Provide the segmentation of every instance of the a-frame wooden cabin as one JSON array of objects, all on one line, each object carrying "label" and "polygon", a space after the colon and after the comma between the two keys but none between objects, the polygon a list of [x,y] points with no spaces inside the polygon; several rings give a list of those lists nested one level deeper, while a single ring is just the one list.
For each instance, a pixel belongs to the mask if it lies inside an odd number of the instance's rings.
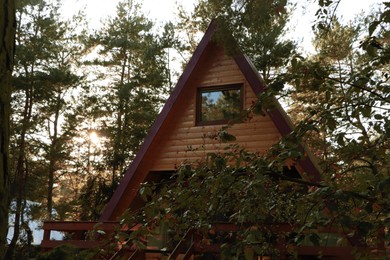
[{"label": "a-frame wooden cabin", "polygon": [[[230,91],[238,95],[238,99],[232,102],[239,103],[238,109],[247,109],[256,102],[259,94],[264,91],[266,87],[261,77],[247,57],[242,54],[232,57],[227,55],[222,47],[213,41],[213,37],[217,28],[217,22],[213,21],[210,25],[179,80],[176,86],[150,131],[141,148],[104,211],[101,217],[100,221],[112,221],[117,219],[127,208],[132,207],[136,200],[140,185],[151,174],[162,174],[174,171],[183,161],[198,159],[210,152],[215,152],[218,148],[218,141],[208,140],[201,137],[218,132],[227,121],[222,118],[206,118],[204,106],[204,96],[212,97],[226,91]],[[292,132],[293,127],[287,115],[275,99],[275,109],[267,111],[265,116],[257,115],[250,121],[234,124],[228,132],[236,137],[235,143],[252,152],[264,153],[283,136]],[[318,181],[320,177],[319,169],[309,155],[296,164],[297,171],[311,177],[311,181]],[[204,148],[200,151],[189,150],[188,147],[196,147],[204,144]]]},{"label": "a-frame wooden cabin", "polygon": [[[228,121],[218,112],[212,110],[210,115],[207,106],[215,106],[218,98],[223,93],[238,97],[234,101],[237,106],[238,110],[248,108],[256,101],[259,94],[265,91],[266,86],[256,69],[244,54],[239,54],[233,57],[227,55],[223,47],[219,46],[213,39],[217,28],[217,22],[213,21],[210,25],[185,69],[176,86],[150,131],[142,146],[131,165],[125,174],[113,196],[105,208],[100,220],[100,229],[113,230],[122,213],[129,208],[137,208],[140,202],[138,196],[141,183],[151,177],[161,176],[175,170],[183,161],[199,159],[208,152],[215,151],[220,148],[218,142],[202,137],[208,134],[217,132]],[[292,132],[293,126],[285,112],[275,99],[274,109],[265,111],[265,115],[256,115],[251,120],[234,124],[228,131],[236,137],[236,143],[252,152],[264,153],[282,137]],[[73,232],[80,234],[86,230],[91,230],[97,222],[44,222],[45,233],[42,248],[52,248],[65,242],[50,240],[50,230]],[[307,156],[296,162],[295,167],[298,173],[314,182],[318,182],[320,178],[320,170],[308,151]],[[320,251],[325,255],[328,249],[329,255],[350,258],[350,248],[305,248],[298,252],[303,255],[315,255]],[[66,241],[84,248],[96,247],[96,241],[86,241],[81,234],[77,240]],[[204,149],[200,151],[189,150],[188,147],[194,147],[204,145]],[[201,104],[208,98],[209,104]],[[140,259],[139,255],[132,259]],[[195,254],[196,250],[187,256]],[[144,252],[141,258],[146,257]],[[172,254],[177,255],[178,251]]]}]

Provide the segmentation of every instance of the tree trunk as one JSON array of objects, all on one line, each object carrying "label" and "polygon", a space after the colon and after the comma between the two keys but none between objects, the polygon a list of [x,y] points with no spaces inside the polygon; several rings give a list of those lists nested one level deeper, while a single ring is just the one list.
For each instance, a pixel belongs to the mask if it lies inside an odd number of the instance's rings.
[{"label": "tree trunk", "polygon": [[11,85],[11,78],[13,66],[15,39],[16,22],[15,19],[15,4],[14,0],[0,0],[0,221],[0,259],[4,259],[4,256],[8,226],[9,186],[8,184],[9,180],[9,135],[10,107]]},{"label": "tree trunk", "polygon": [[7,250],[6,255],[6,259],[12,259],[17,242],[19,238],[20,232],[21,219],[23,215],[24,208],[22,204],[23,200],[25,200],[25,180],[26,176],[25,175],[26,169],[25,165],[26,161],[25,157],[26,141],[26,134],[31,120],[32,110],[32,98],[31,89],[26,89],[26,98],[24,108],[23,117],[23,121],[19,144],[18,143],[19,148],[17,164],[15,183],[13,184],[15,190],[16,188],[16,193],[12,192],[12,196],[16,196],[15,216],[14,227],[14,231],[13,236]]},{"label": "tree trunk", "polygon": [[48,220],[52,220],[53,206],[53,196],[54,180],[55,166],[55,162],[53,158],[50,159],[49,168],[48,185],[47,204],[47,208]]},{"label": "tree trunk", "polygon": [[[53,124],[53,134],[51,137],[50,157],[49,160],[48,183],[47,206],[48,219],[51,220],[53,216],[53,195],[54,181],[54,177],[56,170],[56,166],[58,158],[58,136],[59,118],[61,106],[61,93],[60,91],[57,95],[57,101]],[[50,127],[50,121],[49,123],[49,129]]]}]

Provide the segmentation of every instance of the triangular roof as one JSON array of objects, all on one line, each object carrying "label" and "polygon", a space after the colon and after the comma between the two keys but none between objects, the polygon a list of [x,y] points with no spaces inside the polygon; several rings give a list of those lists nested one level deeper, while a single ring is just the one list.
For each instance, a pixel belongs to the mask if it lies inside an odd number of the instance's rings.
[{"label": "triangular roof", "polygon": [[[128,169],[111,199],[106,206],[100,220],[105,221],[113,220],[113,216],[116,209],[125,195],[131,180],[135,177],[137,169],[152,143],[174,105],[178,100],[180,94],[185,87],[191,76],[195,71],[200,61],[208,55],[207,51],[211,46],[215,45],[213,38],[217,28],[217,21],[214,20],[209,26],[179,80],[173,91],[155,122],[131,165]],[[234,56],[235,61],[247,81],[256,95],[264,92],[266,87],[263,80],[254,66],[244,54],[240,53]],[[281,135],[284,136],[290,134],[293,130],[293,125],[286,113],[275,98],[274,100],[275,108],[265,111],[272,120]],[[306,157],[298,161],[301,167],[309,176],[311,181],[316,182],[320,181],[320,171],[313,158],[309,152]]]}]

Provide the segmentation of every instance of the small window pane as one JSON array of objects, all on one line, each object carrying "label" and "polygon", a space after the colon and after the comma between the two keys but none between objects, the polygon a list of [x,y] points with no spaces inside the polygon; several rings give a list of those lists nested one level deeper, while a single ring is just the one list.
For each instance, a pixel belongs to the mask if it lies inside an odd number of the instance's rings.
[{"label": "small window pane", "polygon": [[200,97],[201,101],[200,108],[200,113],[199,122],[211,122],[226,121],[238,118],[241,112],[242,106],[241,91],[241,87],[225,87],[227,88],[211,89],[204,89],[200,91]]}]

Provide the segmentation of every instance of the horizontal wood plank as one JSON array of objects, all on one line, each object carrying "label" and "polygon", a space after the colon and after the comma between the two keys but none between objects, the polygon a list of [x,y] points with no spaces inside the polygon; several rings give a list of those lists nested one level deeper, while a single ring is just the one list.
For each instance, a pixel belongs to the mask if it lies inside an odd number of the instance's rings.
[{"label": "horizontal wood plank", "polygon": [[129,229],[126,225],[121,227],[119,222],[105,222],[83,221],[45,221],[43,225],[43,230],[63,231],[66,232],[77,231],[92,230],[97,229],[95,230],[113,231],[117,230],[120,226],[123,231],[124,230],[134,230],[138,229],[139,225],[135,225],[135,226]]},{"label": "horizontal wood plank", "polygon": [[89,249],[96,248],[102,245],[102,242],[93,240],[42,240],[41,247],[45,249],[52,249],[62,245],[70,245],[75,246],[81,249]]},{"label": "horizontal wood plank", "polygon": [[95,222],[91,222],[79,221],[81,222],[71,221],[60,222],[50,221],[45,221],[43,225],[43,229],[46,230],[67,231],[89,230],[97,229],[106,230],[110,230],[112,231],[118,228],[119,224],[119,222],[107,222],[103,223]]},{"label": "horizontal wood plank", "polygon": [[[229,133],[242,133],[241,131],[253,132],[262,133],[270,133],[279,134],[276,129],[274,124],[270,121],[266,120],[262,121],[253,121],[255,120],[245,123],[236,124],[225,130]],[[220,131],[222,127],[227,125],[218,125],[202,126],[198,126],[181,124],[175,125],[175,127],[167,137],[169,139],[176,139],[178,138],[177,134],[181,134],[182,133],[198,135],[198,137],[205,135],[211,134],[212,133],[216,133]]]}]

